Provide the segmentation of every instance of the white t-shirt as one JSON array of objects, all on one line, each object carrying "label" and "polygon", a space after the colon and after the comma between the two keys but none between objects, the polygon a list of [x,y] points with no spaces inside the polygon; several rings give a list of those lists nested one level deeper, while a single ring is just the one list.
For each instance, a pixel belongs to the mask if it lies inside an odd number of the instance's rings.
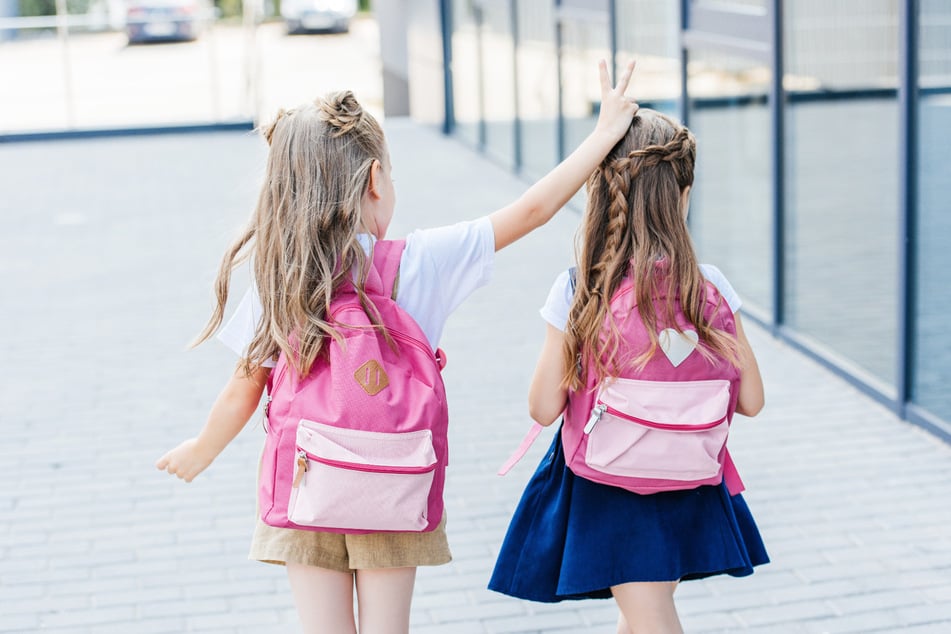
[{"label": "white t-shirt", "polygon": [[[568,320],[573,294],[570,281],[570,274],[567,269],[557,277],[540,312],[544,320],[559,330],[564,331]],[[705,278],[715,286],[734,313],[739,309],[742,303],[737,293],[723,274],[717,267],[707,264],[700,264],[701,271]]]},{"label": "white t-shirt", "polygon": [[[495,238],[492,226],[487,216],[479,219],[448,226],[415,231],[407,236],[405,249],[401,257],[397,304],[416,320],[433,348],[437,348],[446,321],[451,313],[473,292],[490,281],[494,262]],[[263,311],[253,283],[240,302],[234,314],[217,335],[218,339],[241,356],[245,355]],[[372,240],[371,236],[361,236],[361,241],[368,250]],[[269,361],[263,364],[271,368],[275,362]]]}]

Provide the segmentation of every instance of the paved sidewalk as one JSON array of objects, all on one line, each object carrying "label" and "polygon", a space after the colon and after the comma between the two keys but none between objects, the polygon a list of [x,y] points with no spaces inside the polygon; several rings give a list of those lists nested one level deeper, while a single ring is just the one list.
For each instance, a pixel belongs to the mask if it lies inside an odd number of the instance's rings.
[{"label": "paved sidewalk", "polygon": [[[252,207],[263,167],[264,144],[249,134],[217,134],[0,145],[0,189],[3,193],[0,240],[0,351],[7,362],[0,381],[0,632],[110,633],[185,632],[285,633],[299,631],[283,570],[245,560],[254,511],[254,474],[263,432],[255,421],[196,482],[186,485],[153,470],[155,457],[197,430],[235,360],[215,342],[186,353],[183,346],[201,326],[211,305],[210,286],[219,257]],[[767,408],[757,419],[736,421],[731,448],[749,489],[746,495],[774,561],[746,579],[719,578],[685,583],[677,592],[686,632],[950,632],[951,616],[951,447],[907,424],[826,371],[748,323],[767,383]],[[455,560],[448,566],[420,570],[412,617],[414,633],[612,633],[616,610],[609,600],[544,606],[522,602],[484,590],[504,529],[524,484],[551,438],[550,430],[506,479],[494,473],[528,427],[524,396],[544,330],[537,311],[555,274],[568,264],[578,215],[568,211],[497,258],[495,279],[452,316],[442,343],[449,356],[446,378],[452,417],[452,462],[447,490],[448,529]],[[460,145],[405,120],[387,122],[399,198],[392,233],[476,217],[511,201],[526,184]],[[235,292],[243,292],[247,275],[241,274]]]}]

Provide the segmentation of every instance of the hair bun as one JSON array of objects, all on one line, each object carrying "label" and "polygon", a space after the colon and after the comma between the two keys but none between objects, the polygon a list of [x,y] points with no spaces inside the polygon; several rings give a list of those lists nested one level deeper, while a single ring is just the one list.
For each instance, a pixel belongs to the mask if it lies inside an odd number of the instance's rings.
[{"label": "hair bun", "polygon": [[334,129],[333,136],[340,136],[348,133],[356,127],[363,118],[364,110],[351,91],[347,90],[329,94],[317,102],[321,117],[330,127]]},{"label": "hair bun", "polygon": [[272,139],[276,129],[281,120],[287,115],[291,114],[292,111],[290,111],[280,108],[273,121],[260,127],[259,129],[269,146],[272,142]]}]

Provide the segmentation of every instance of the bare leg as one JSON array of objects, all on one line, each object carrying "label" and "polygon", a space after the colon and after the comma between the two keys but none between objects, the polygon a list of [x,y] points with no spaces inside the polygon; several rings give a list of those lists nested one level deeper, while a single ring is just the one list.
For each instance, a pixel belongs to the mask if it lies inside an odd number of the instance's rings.
[{"label": "bare leg", "polygon": [[307,565],[287,563],[286,569],[304,634],[356,634],[353,605],[353,595],[354,577],[352,573],[346,573]]},{"label": "bare leg", "polygon": [[616,634],[631,634],[631,630],[630,630],[624,617],[623,613],[619,612],[618,622],[617,627]]},{"label": "bare leg", "polygon": [[359,623],[360,634],[409,634],[410,610],[416,572],[416,567],[406,567],[365,570],[357,570],[356,581]]},{"label": "bare leg", "polygon": [[[611,587],[612,593],[621,611],[617,632],[625,634],[684,634],[673,602],[673,594],[678,582],[656,582],[654,583],[629,583]],[[621,629],[622,625],[626,626],[626,630]]]}]

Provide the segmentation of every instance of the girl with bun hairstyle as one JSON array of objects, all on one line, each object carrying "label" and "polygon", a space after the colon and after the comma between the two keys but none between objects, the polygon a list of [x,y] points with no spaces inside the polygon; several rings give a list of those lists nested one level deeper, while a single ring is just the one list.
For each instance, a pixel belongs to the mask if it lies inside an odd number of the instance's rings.
[{"label": "girl with bun hairstyle", "polygon": [[[257,408],[276,356],[283,351],[305,377],[328,338],[336,335],[326,313],[336,288],[351,280],[365,303],[363,284],[374,242],[384,238],[394,212],[395,196],[389,155],[382,127],[348,91],[336,93],[284,112],[262,130],[269,147],[265,178],[256,207],[246,228],[225,253],[215,285],[217,304],[196,345],[215,335],[240,355],[241,361],[215,402],[201,431],[158,459],[156,467],[189,482],[202,472],[241,430]],[[400,263],[396,303],[417,321],[435,351],[448,315],[475,290],[490,281],[495,253],[545,223],[569,200],[627,130],[638,105],[624,94],[634,69],[628,65],[615,87],[611,85],[604,62],[600,66],[602,104],[596,128],[569,157],[509,205],[475,220],[409,233]],[[444,519],[433,532],[345,534],[271,527],[258,520],[249,558],[286,565],[291,587],[305,633],[408,633],[411,601],[417,565],[442,565],[450,559]],[[251,258],[254,283],[227,324],[222,327],[232,269]],[[354,617],[354,588],[359,609]]]}]

